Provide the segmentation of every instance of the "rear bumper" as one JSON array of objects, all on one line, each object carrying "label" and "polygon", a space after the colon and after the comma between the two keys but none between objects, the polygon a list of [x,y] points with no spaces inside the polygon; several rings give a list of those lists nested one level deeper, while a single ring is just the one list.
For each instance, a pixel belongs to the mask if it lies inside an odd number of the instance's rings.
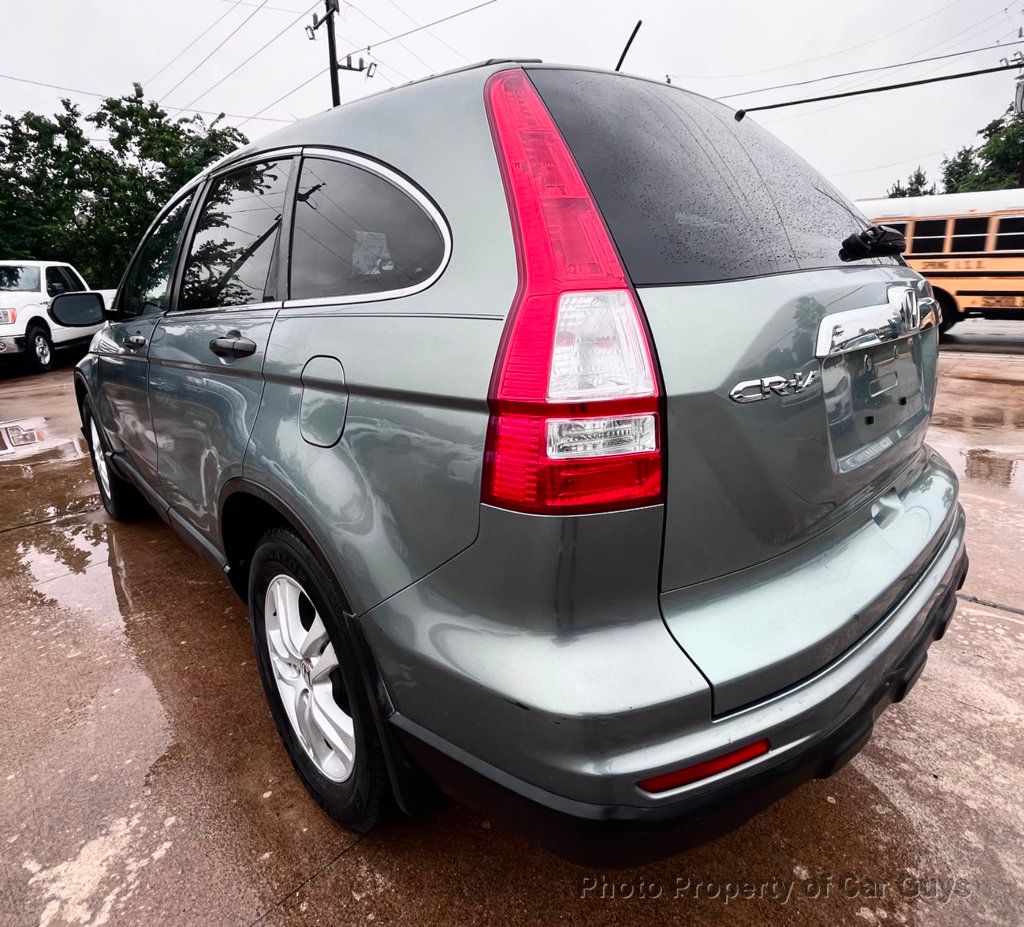
[{"label": "rear bumper", "polygon": [[24,350],[24,337],[20,336],[0,336],[0,357],[21,354]]},{"label": "rear bumper", "polygon": [[[660,858],[725,834],[808,780],[830,776],[852,758],[870,738],[875,718],[891,703],[901,701],[922,673],[930,644],[943,636],[954,612],[956,591],[962,586],[969,566],[964,541],[961,511],[940,550],[886,626],[858,649],[864,651],[790,693],[781,693],[764,705],[737,714],[748,716],[746,739],[755,740],[763,732],[772,737],[773,751],[758,760],[680,790],[653,804],[595,803],[571,799],[523,781],[471,755],[396,713],[391,719],[407,751],[440,788],[466,804],[525,833],[541,845],[572,860],[588,865],[625,866]],[[785,702],[801,701],[819,717],[818,733],[785,744],[767,729],[757,729],[762,707],[789,709]],[[815,704],[816,689],[835,689],[835,677],[860,661],[854,696],[837,709],[833,695]],[[820,724],[822,709],[835,711],[829,723]],[[851,684],[842,683],[843,692],[849,693]]]}]

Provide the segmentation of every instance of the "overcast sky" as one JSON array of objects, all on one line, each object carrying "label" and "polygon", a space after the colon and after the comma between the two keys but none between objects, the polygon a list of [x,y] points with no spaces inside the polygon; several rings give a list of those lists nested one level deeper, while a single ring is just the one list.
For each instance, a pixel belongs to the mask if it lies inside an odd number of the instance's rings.
[{"label": "overcast sky", "polygon": [[[338,52],[369,46],[380,68],[371,81],[357,74],[342,74],[342,99],[353,99],[405,81],[491,57],[534,57],[555,61],[612,68],[637,17],[644,21],[623,70],[679,84],[712,97],[744,92],[728,102],[747,106],[993,66],[1016,49],[990,51],[894,70],[756,94],[745,92],[771,85],[1015,41],[1024,22],[1024,0],[917,0],[911,3],[871,0],[858,3],[786,0],[757,4],[738,0],[612,3],[598,0],[501,0],[396,42],[384,39],[470,6],[481,0],[342,0]],[[326,38],[308,41],[302,28],[310,16],[287,28],[312,0],[246,0],[0,0],[0,74],[112,95],[124,93],[135,80],[161,102],[250,116],[310,77],[326,64]],[[943,154],[977,141],[976,131],[1003,111],[1014,96],[1014,71],[753,115],[854,198],[883,195],[888,185],[920,163],[936,178]],[[53,112],[62,92],[0,78],[0,112]],[[326,74],[267,110],[264,115],[289,120],[321,111],[331,102]],[[286,32],[250,62],[205,94],[206,90],[282,30]],[[250,120],[242,128],[252,138],[282,123]],[[210,31],[153,80],[153,76],[214,22]],[[97,98],[66,93],[88,111]],[[212,51],[214,55],[175,88]],[[241,26],[218,51],[216,45]]]}]

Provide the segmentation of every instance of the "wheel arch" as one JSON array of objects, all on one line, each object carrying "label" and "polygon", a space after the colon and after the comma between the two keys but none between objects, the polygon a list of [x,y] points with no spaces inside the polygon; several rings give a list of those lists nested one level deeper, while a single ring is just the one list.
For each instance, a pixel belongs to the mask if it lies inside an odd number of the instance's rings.
[{"label": "wheel arch", "polygon": [[394,710],[385,682],[359,623],[352,613],[347,594],[322,547],[299,515],[281,498],[261,485],[242,478],[236,478],[226,482],[218,503],[221,546],[229,566],[228,577],[237,595],[248,604],[248,568],[261,536],[270,527],[283,527],[293,529],[331,574],[341,593],[346,630],[360,666],[362,682],[370,702],[394,797],[401,810],[410,815],[422,813],[433,803],[435,794],[422,773],[398,741],[387,720]]}]

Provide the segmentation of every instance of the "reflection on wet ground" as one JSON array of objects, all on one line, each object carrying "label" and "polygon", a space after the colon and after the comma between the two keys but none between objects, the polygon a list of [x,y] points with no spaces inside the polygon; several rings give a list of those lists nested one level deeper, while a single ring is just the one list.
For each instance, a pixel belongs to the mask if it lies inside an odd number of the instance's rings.
[{"label": "reflection on wet ground", "polygon": [[[382,923],[635,924],[734,922],[756,924],[1019,924],[1024,897],[1021,747],[1024,617],[1003,608],[963,602],[948,636],[933,648],[923,678],[907,701],[884,714],[866,750],[837,776],[802,788],[738,831],[708,846],[638,870],[595,872],[564,863],[459,806],[445,805],[420,822],[393,818],[368,837],[353,835],[326,819],[300,787],[272,727],[253,664],[246,614],[219,574],[183,547],[159,521],[114,525],[98,505],[88,460],[44,457],[0,463],[0,589],[4,598],[0,678],[0,922],[6,925],[195,924],[206,925]],[[937,423],[930,438],[960,469],[969,516],[973,569],[968,590],[984,601],[1024,607],[1017,561],[1024,537],[1020,483],[1019,389],[971,378],[981,364],[993,377],[1024,383],[1024,362],[943,356]],[[55,434],[72,437],[76,430],[69,370],[41,378],[0,384],[5,415],[40,414]]]}]

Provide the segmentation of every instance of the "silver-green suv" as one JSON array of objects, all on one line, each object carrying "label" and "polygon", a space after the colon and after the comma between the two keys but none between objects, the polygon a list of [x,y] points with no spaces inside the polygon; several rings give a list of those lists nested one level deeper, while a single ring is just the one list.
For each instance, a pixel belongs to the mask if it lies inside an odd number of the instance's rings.
[{"label": "silver-green suv", "polygon": [[[253,639],[270,708],[299,775],[326,810],[356,830],[373,826],[388,791],[410,813],[431,800],[431,782],[576,858],[620,862],[655,856],[734,826],[804,780],[833,772],[863,745],[882,707],[903,697],[922,669],[929,644],[944,633],[968,565],[955,475],[924,442],[935,393],[938,314],[928,286],[894,251],[872,250],[863,218],[826,180],[750,120],[678,88],[619,74],[529,62],[493,61],[376,95],[290,126],[232,155],[190,183],[163,209],[139,247],[75,381],[104,505],[114,517],[132,517],[144,502],[222,569],[251,610]],[[98,304],[78,293],[54,300],[51,312],[69,322],[95,322]]]}]

